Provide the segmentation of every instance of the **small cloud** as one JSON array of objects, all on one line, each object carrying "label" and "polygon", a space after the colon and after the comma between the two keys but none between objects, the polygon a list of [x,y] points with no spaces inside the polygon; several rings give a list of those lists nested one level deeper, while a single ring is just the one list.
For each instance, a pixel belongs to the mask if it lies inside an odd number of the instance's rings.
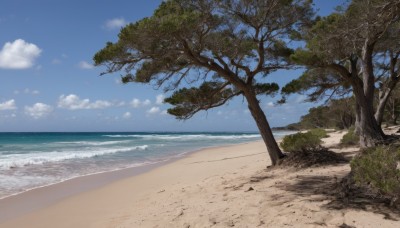
[{"label": "small cloud", "polygon": [[136,98],[135,98],[129,103],[132,107],[137,108],[144,106],[149,106],[151,103],[152,102],[148,99],[147,99],[143,101],[140,100]]},{"label": "small cloud", "polygon": [[160,108],[158,107],[154,107],[156,106],[152,107],[151,109],[147,110],[147,113],[150,114],[156,114],[160,112]]},{"label": "small cloud", "polygon": [[133,115],[129,112],[125,112],[127,113],[124,113],[122,117],[125,119],[130,119],[132,116]]},{"label": "small cloud", "polygon": [[32,95],[36,95],[40,94],[40,91],[36,90],[32,90],[28,88],[24,88],[26,89],[19,91],[20,90],[15,90],[12,92],[16,95],[17,95],[22,93]]},{"label": "small cloud", "polygon": [[28,43],[21,39],[18,39],[13,42],[9,42],[5,43],[3,47],[0,51],[0,68],[9,69],[25,69],[29,68],[33,66],[36,59],[39,57],[42,50],[32,43]]},{"label": "small cloud", "polygon": [[126,102],[122,101],[118,101],[120,102],[116,102],[116,106],[121,107],[126,105]]},{"label": "small cloud", "polygon": [[60,95],[58,103],[58,107],[61,108],[72,110],[87,109],[102,109],[110,107],[115,105],[111,102],[102,100],[98,100],[94,102],[90,102],[90,100],[88,99],[80,99],[78,95],[72,94],[71,94],[66,96],[64,95]]},{"label": "small cloud", "polygon": [[165,96],[162,94],[158,95],[156,97],[156,104],[158,105],[162,105],[164,102]]},{"label": "small cloud", "polygon": [[167,110],[163,110],[163,112],[162,110],[160,114],[163,115],[168,115],[168,111]]},{"label": "small cloud", "polygon": [[123,18],[115,18],[113,19],[107,20],[104,25],[104,29],[105,27],[108,31],[109,30],[119,29],[129,23]]},{"label": "small cloud", "polygon": [[1,103],[0,104],[0,111],[9,110],[13,110],[17,109],[16,104],[14,99],[11,99],[11,100]]},{"label": "small cloud", "polygon": [[53,111],[53,107],[49,105],[41,103],[37,103],[32,106],[26,106],[25,109],[25,113],[35,119],[37,119],[42,118],[47,116]]},{"label": "small cloud", "polygon": [[146,99],[146,100],[142,102],[143,107],[144,106],[148,106],[151,105],[151,101],[148,99]]},{"label": "small cloud", "polygon": [[119,84],[117,85],[123,84],[121,78],[115,78],[115,84]]},{"label": "small cloud", "polygon": [[275,107],[275,104],[272,102],[268,102],[267,105],[269,107]]},{"label": "small cloud", "polygon": [[85,61],[81,61],[79,64],[79,67],[82,69],[93,69],[94,67],[94,65],[89,63]]},{"label": "small cloud", "polygon": [[141,105],[141,101],[139,99],[135,98],[130,102],[131,106],[134,106],[132,107],[137,108]]},{"label": "small cloud", "polygon": [[218,115],[222,115],[224,113],[222,111],[218,111],[217,114]]}]

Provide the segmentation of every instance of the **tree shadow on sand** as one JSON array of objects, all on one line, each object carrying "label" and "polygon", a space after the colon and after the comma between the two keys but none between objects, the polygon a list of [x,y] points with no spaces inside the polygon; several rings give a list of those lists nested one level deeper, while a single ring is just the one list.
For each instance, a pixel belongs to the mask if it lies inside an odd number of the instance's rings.
[{"label": "tree shadow on sand", "polygon": [[332,210],[353,209],[367,211],[383,215],[385,219],[396,221],[400,221],[400,210],[397,208],[390,207],[390,201],[382,197],[378,197],[368,189],[356,186],[348,174],[341,180],[334,176],[302,175],[296,177],[297,181],[294,183],[286,183],[276,186],[277,188],[295,193],[295,195],[304,197],[312,195],[317,195],[322,197],[318,199],[313,197],[310,201],[321,200],[319,201],[330,200],[330,202],[321,207]]}]

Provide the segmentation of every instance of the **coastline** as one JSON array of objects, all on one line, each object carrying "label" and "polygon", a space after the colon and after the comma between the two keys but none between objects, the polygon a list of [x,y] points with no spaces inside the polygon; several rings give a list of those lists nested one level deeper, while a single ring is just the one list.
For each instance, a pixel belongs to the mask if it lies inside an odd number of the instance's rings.
[{"label": "coastline", "polygon": [[[100,187],[69,196],[56,202],[0,224],[1,228],[28,227],[32,228],[69,227],[123,228],[138,227],[183,227],[187,228],[200,227],[282,227],[290,226],[303,227],[400,227],[400,216],[383,205],[372,203],[363,204],[366,199],[355,199],[355,204],[347,204],[337,200],[331,193],[338,182],[349,173],[350,167],[348,163],[334,164],[325,166],[300,169],[286,168],[265,169],[270,163],[265,146],[261,140],[243,144],[204,149],[167,164],[155,168],[137,175],[118,180]],[[323,145],[338,153],[348,156],[354,156],[360,149],[356,147],[338,148],[337,145],[345,132],[331,132]]]},{"label": "coastline", "polygon": [[155,169],[173,163],[197,153],[201,153],[210,150],[216,150],[227,147],[232,147],[254,143],[258,143],[262,140],[255,140],[255,141],[236,144],[229,144],[202,148],[180,154],[159,162],[136,167],[132,167],[109,171],[90,174],[67,179],[60,182],[48,184],[48,185],[38,187],[4,197],[5,198],[0,199],[0,227],[9,221],[33,212],[50,206],[58,203],[70,197],[95,190],[125,179],[127,179],[150,172]]}]

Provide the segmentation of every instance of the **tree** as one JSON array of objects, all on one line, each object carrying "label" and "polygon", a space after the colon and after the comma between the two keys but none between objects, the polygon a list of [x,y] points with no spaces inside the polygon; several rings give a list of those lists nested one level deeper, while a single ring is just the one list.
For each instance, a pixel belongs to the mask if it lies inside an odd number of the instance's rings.
[{"label": "tree", "polygon": [[[175,106],[167,111],[179,119],[186,119],[198,112],[223,105],[235,96],[243,96],[263,138],[273,165],[277,164],[279,160],[284,156],[277,145],[265,115],[259,104],[258,95],[268,95],[278,90],[278,85],[274,83],[263,83],[263,79],[272,72],[283,69],[288,69],[293,66],[288,57],[294,52],[286,46],[292,35],[296,35],[302,22],[307,23],[312,14],[310,0],[268,0],[264,1],[252,0],[169,0],[162,3],[152,16],[128,25],[121,30],[118,42],[114,43],[110,42],[94,56],[95,65],[105,65],[108,73],[124,70],[123,82],[156,83],[157,86],[163,86],[168,91],[176,91],[165,101]],[[193,86],[190,88],[182,88],[184,81]]]},{"label": "tree", "polygon": [[379,85],[378,96],[378,102],[376,110],[375,115],[378,125],[381,125],[383,120],[385,108],[389,99],[396,88],[400,79],[400,21],[390,26],[385,34],[384,38],[377,45],[377,51],[378,53],[375,59],[375,64],[378,74],[377,76]]},{"label": "tree", "polygon": [[400,115],[400,88],[396,88],[388,99],[386,107],[386,113],[385,111],[386,117],[386,121],[388,125],[389,121],[391,124],[396,125],[397,123],[397,121]]},{"label": "tree", "polygon": [[293,60],[307,66],[307,71],[300,79],[304,82],[306,78],[314,77],[320,80],[319,85],[315,83],[308,84],[297,81],[292,82],[282,90],[285,94],[297,89],[304,90],[305,88],[316,87],[318,92],[316,95],[321,94],[329,90],[334,92],[338,89],[341,89],[349,87],[354,95],[356,102],[356,121],[360,138],[360,145],[363,147],[373,146],[385,139],[385,135],[375,119],[373,105],[375,85],[377,78],[375,74],[374,61],[375,54],[379,50],[378,45],[383,41],[389,30],[394,24],[398,23],[400,15],[400,2],[397,0],[371,0],[367,1],[359,0],[353,0],[344,12],[338,12],[321,19],[314,24],[305,34],[307,45],[305,49],[300,49],[292,56]]},{"label": "tree", "polygon": [[355,119],[354,110],[354,99],[350,98],[344,98],[342,99],[332,99],[325,105],[320,106],[311,108],[306,115],[302,116],[300,121],[298,124],[302,129],[319,128],[330,128],[347,129],[351,127],[354,123]]}]

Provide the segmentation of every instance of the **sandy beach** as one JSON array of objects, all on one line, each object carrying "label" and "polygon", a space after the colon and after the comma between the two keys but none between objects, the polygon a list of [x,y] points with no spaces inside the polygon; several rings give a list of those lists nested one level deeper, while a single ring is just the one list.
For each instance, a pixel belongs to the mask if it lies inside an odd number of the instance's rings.
[{"label": "sandy beach", "polygon": [[[350,171],[349,163],[313,168],[301,169],[265,168],[270,164],[265,147],[261,141],[238,145],[212,148],[193,153],[181,159],[143,172],[136,175],[78,191],[46,202],[26,203],[32,210],[22,213],[11,214],[8,219],[0,220],[0,227],[153,227],[314,227],[400,227],[400,218],[384,206],[365,203],[342,205],[335,200],[331,193],[338,181]],[[334,147],[344,133],[331,133],[329,138],[325,139],[325,146]],[[357,148],[331,149],[350,157],[356,152]],[[77,189],[80,182],[62,182],[61,188]],[[12,201],[0,201],[2,213],[13,207]],[[41,195],[51,194],[52,188],[46,187],[41,189]],[[23,197],[28,192],[14,197],[14,200]]]}]

